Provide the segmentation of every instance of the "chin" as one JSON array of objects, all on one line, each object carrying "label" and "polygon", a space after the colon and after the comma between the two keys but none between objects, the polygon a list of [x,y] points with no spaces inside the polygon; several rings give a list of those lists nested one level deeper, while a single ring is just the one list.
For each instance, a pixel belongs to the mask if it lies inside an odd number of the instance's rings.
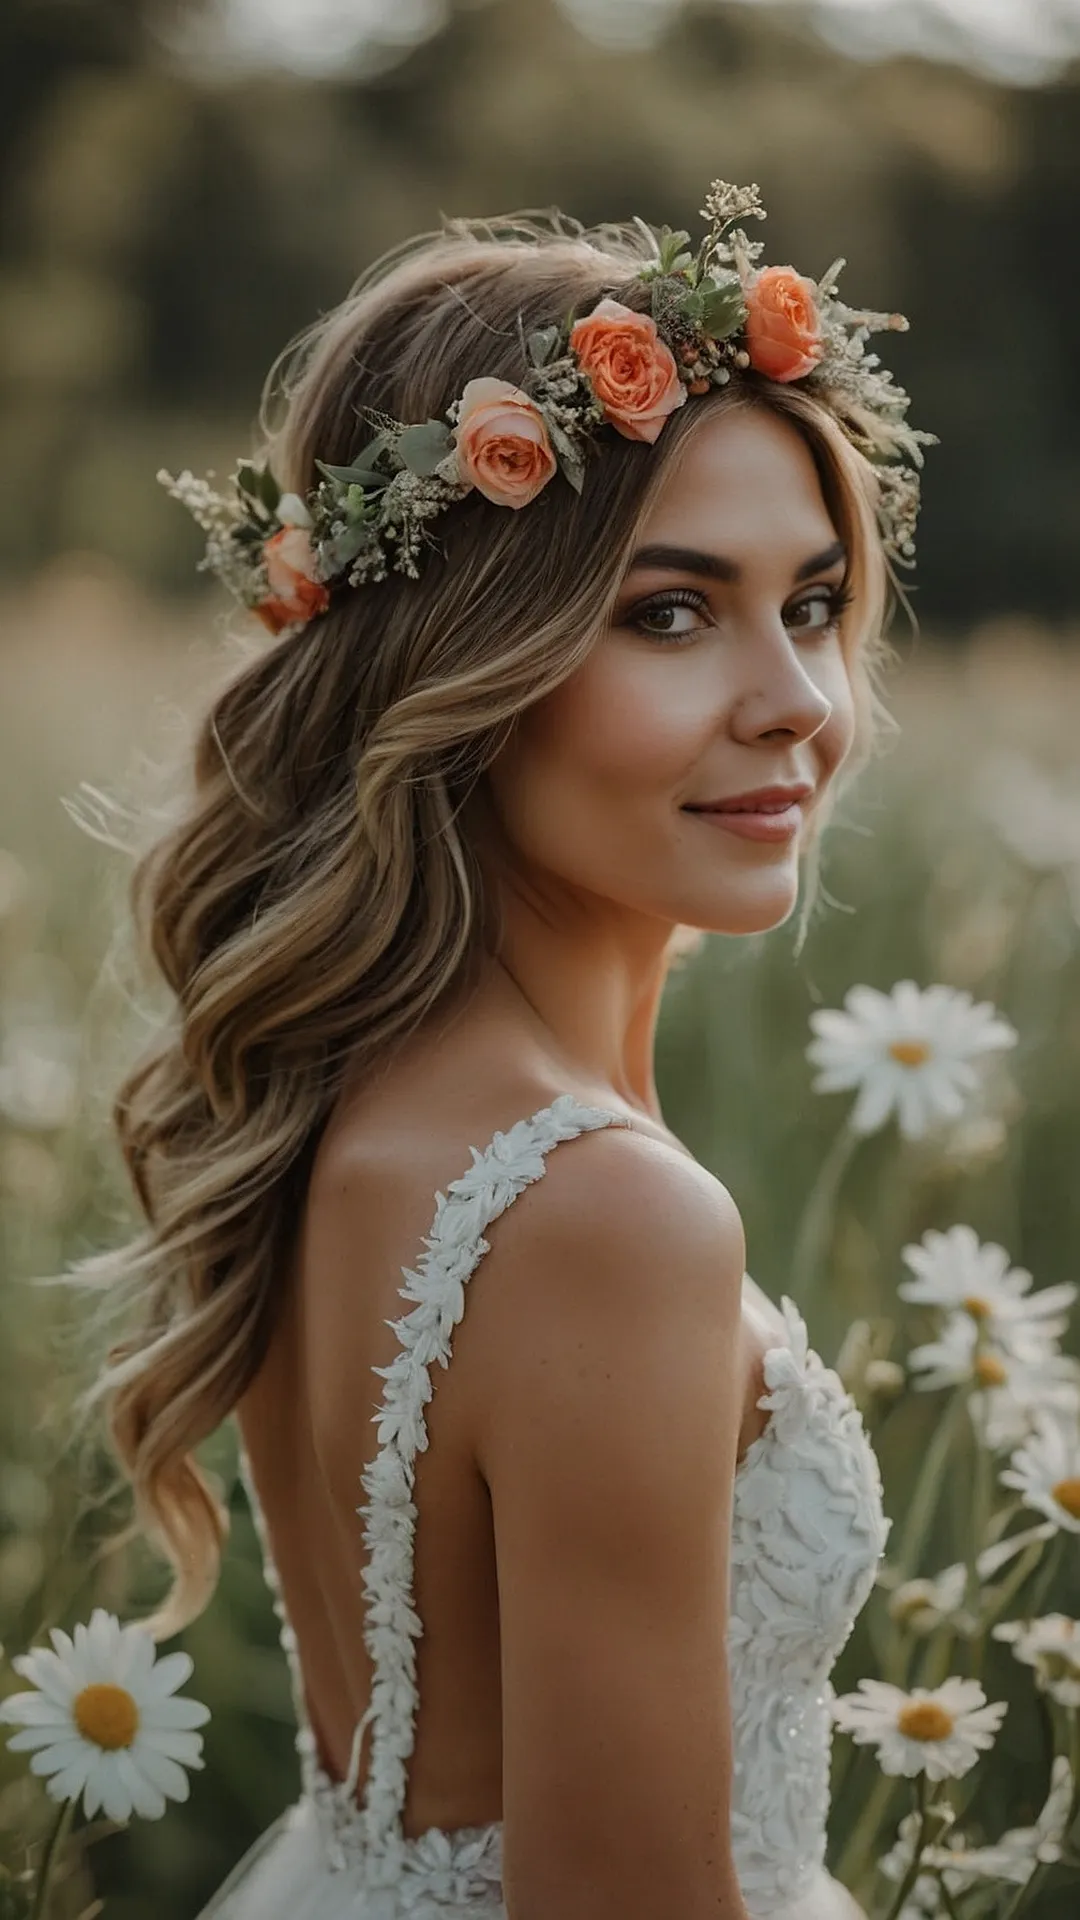
[{"label": "chin", "polygon": [[704,917],[685,916],[686,922],[705,931],[734,936],[746,936],[766,932],[781,926],[794,912],[798,898],[797,875],[792,881],[781,884],[777,875],[771,885],[763,885],[758,891],[733,889],[729,897],[700,910]]}]

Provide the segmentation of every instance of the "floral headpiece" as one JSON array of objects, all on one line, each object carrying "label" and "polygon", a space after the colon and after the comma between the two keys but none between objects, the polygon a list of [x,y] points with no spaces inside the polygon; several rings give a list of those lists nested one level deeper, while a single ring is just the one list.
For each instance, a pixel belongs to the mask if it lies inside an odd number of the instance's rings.
[{"label": "floral headpiece", "polygon": [[412,425],[370,412],[375,436],[348,468],[315,463],[323,478],[306,498],[282,491],[268,466],[241,463],[224,495],[188,472],[156,476],[191,512],[208,537],[201,568],[210,570],[276,634],[326,611],[333,586],[384,580],[391,569],[415,578],[433,519],[474,490],[498,505],[522,509],[560,472],[577,492],[584,486],[584,443],[606,425],[631,440],[654,443],[673,411],[748,367],[780,383],[798,382],[825,401],[854,445],[876,465],[882,545],[897,564],[912,565],[922,451],[936,436],[905,424],[909,396],[865,346],[870,332],[908,329],[904,315],[852,309],[835,295],[842,258],[816,283],[787,266],[758,266],[762,247],[736,223],[765,216],[757,188],[714,181],[701,211],[710,229],[695,254],[686,232],[637,224],[653,249],[636,276],[651,287],[650,314],[605,297],[586,315],[539,329],[522,340],[528,368],[519,387],[501,379],[474,377],[442,418]]}]

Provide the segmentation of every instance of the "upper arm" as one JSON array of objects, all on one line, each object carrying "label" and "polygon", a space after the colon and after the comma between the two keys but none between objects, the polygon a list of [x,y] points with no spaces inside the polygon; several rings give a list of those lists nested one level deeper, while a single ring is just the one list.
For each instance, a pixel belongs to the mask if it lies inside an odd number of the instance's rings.
[{"label": "upper arm", "polygon": [[511,1920],[726,1920],[744,1915],[730,1856],[731,1741],[726,1646],[731,1505],[742,1397],[738,1374],[743,1232],[733,1201],[703,1170],[633,1133],[613,1130],[554,1155],[527,1211],[512,1208],[489,1254],[484,1296],[487,1337],[495,1341],[478,1452],[493,1504],[502,1646],[504,1879]]}]

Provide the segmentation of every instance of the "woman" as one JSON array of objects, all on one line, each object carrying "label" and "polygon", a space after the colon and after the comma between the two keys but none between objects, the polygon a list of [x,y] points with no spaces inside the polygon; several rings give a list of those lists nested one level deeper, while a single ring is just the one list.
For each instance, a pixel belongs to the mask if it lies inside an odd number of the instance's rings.
[{"label": "woman", "polygon": [[139,863],[134,904],[176,1001],[176,1019],[121,1089],[117,1122],[149,1225],[111,1264],[134,1285],[139,1320],[99,1385],[141,1514],[177,1573],[157,1631],[173,1631],[211,1598],[226,1521],[192,1450],[233,1412],[295,1680],[304,1792],[205,1909],[223,1920],[381,1920],[447,1914],[541,1920],[842,1920],[860,1909],[824,1868],[831,1665],[872,1585],[886,1534],[875,1458],[839,1381],[810,1351],[795,1307],[776,1308],[747,1277],[737,1206],[664,1125],[653,1078],[654,1031],[666,973],[687,929],[750,935],[788,919],[836,795],[871,750],[891,559],[910,559],[922,435],[903,424],[906,396],[863,350],[867,332],[902,319],[857,313],[790,267],[766,268],[740,220],[762,215],[756,191],[713,183],[697,253],[681,233],[458,221],[377,265],[280,368],[284,406],[229,496],[162,475],[208,530],[207,560],[276,636],[232,678],[201,727],[188,810]]}]

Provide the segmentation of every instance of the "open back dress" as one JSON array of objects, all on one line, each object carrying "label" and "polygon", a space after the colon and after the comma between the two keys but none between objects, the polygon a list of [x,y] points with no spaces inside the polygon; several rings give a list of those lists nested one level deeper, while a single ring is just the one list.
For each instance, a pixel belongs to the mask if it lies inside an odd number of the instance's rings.
[{"label": "open back dress", "polygon": [[[349,1778],[336,1782],[320,1766],[306,1708],[296,1639],[288,1621],[249,1464],[241,1461],[293,1681],[302,1795],[250,1848],[199,1918],[209,1920],[506,1920],[501,1888],[502,1823],[402,1836],[402,1818],[418,1708],[416,1642],[423,1630],[413,1596],[415,1457],[428,1446],[424,1408],[433,1393],[432,1364],[449,1365],[453,1331],[464,1314],[468,1280],[489,1247],[484,1232],[545,1168],[546,1157],[559,1143],[628,1118],[566,1094],[471,1152],[473,1165],[437,1196],[434,1220],[415,1270],[403,1268],[411,1311],[392,1324],[401,1348],[389,1367],[372,1369],[385,1381],[376,1416],[378,1451],[362,1469],[365,1618],[359,1623],[374,1669],[369,1705],[355,1732]],[[808,1348],[806,1326],[792,1301],[783,1299],[787,1340],[764,1355],[765,1392],[756,1404],[771,1416],[738,1465],[733,1494],[728,1645],[733,1747],[731,1845],[743,1899],[752,1920],[849,1920],[862,1911],[824,1867],[829,1789],[831,1668],[873,1586],[890,1523],[882,1513],[880,1473],[860,1416],[837,1375]],[[366,1726],[371,1729],[369,1767],[359,1796],[358,1759]]]}]

